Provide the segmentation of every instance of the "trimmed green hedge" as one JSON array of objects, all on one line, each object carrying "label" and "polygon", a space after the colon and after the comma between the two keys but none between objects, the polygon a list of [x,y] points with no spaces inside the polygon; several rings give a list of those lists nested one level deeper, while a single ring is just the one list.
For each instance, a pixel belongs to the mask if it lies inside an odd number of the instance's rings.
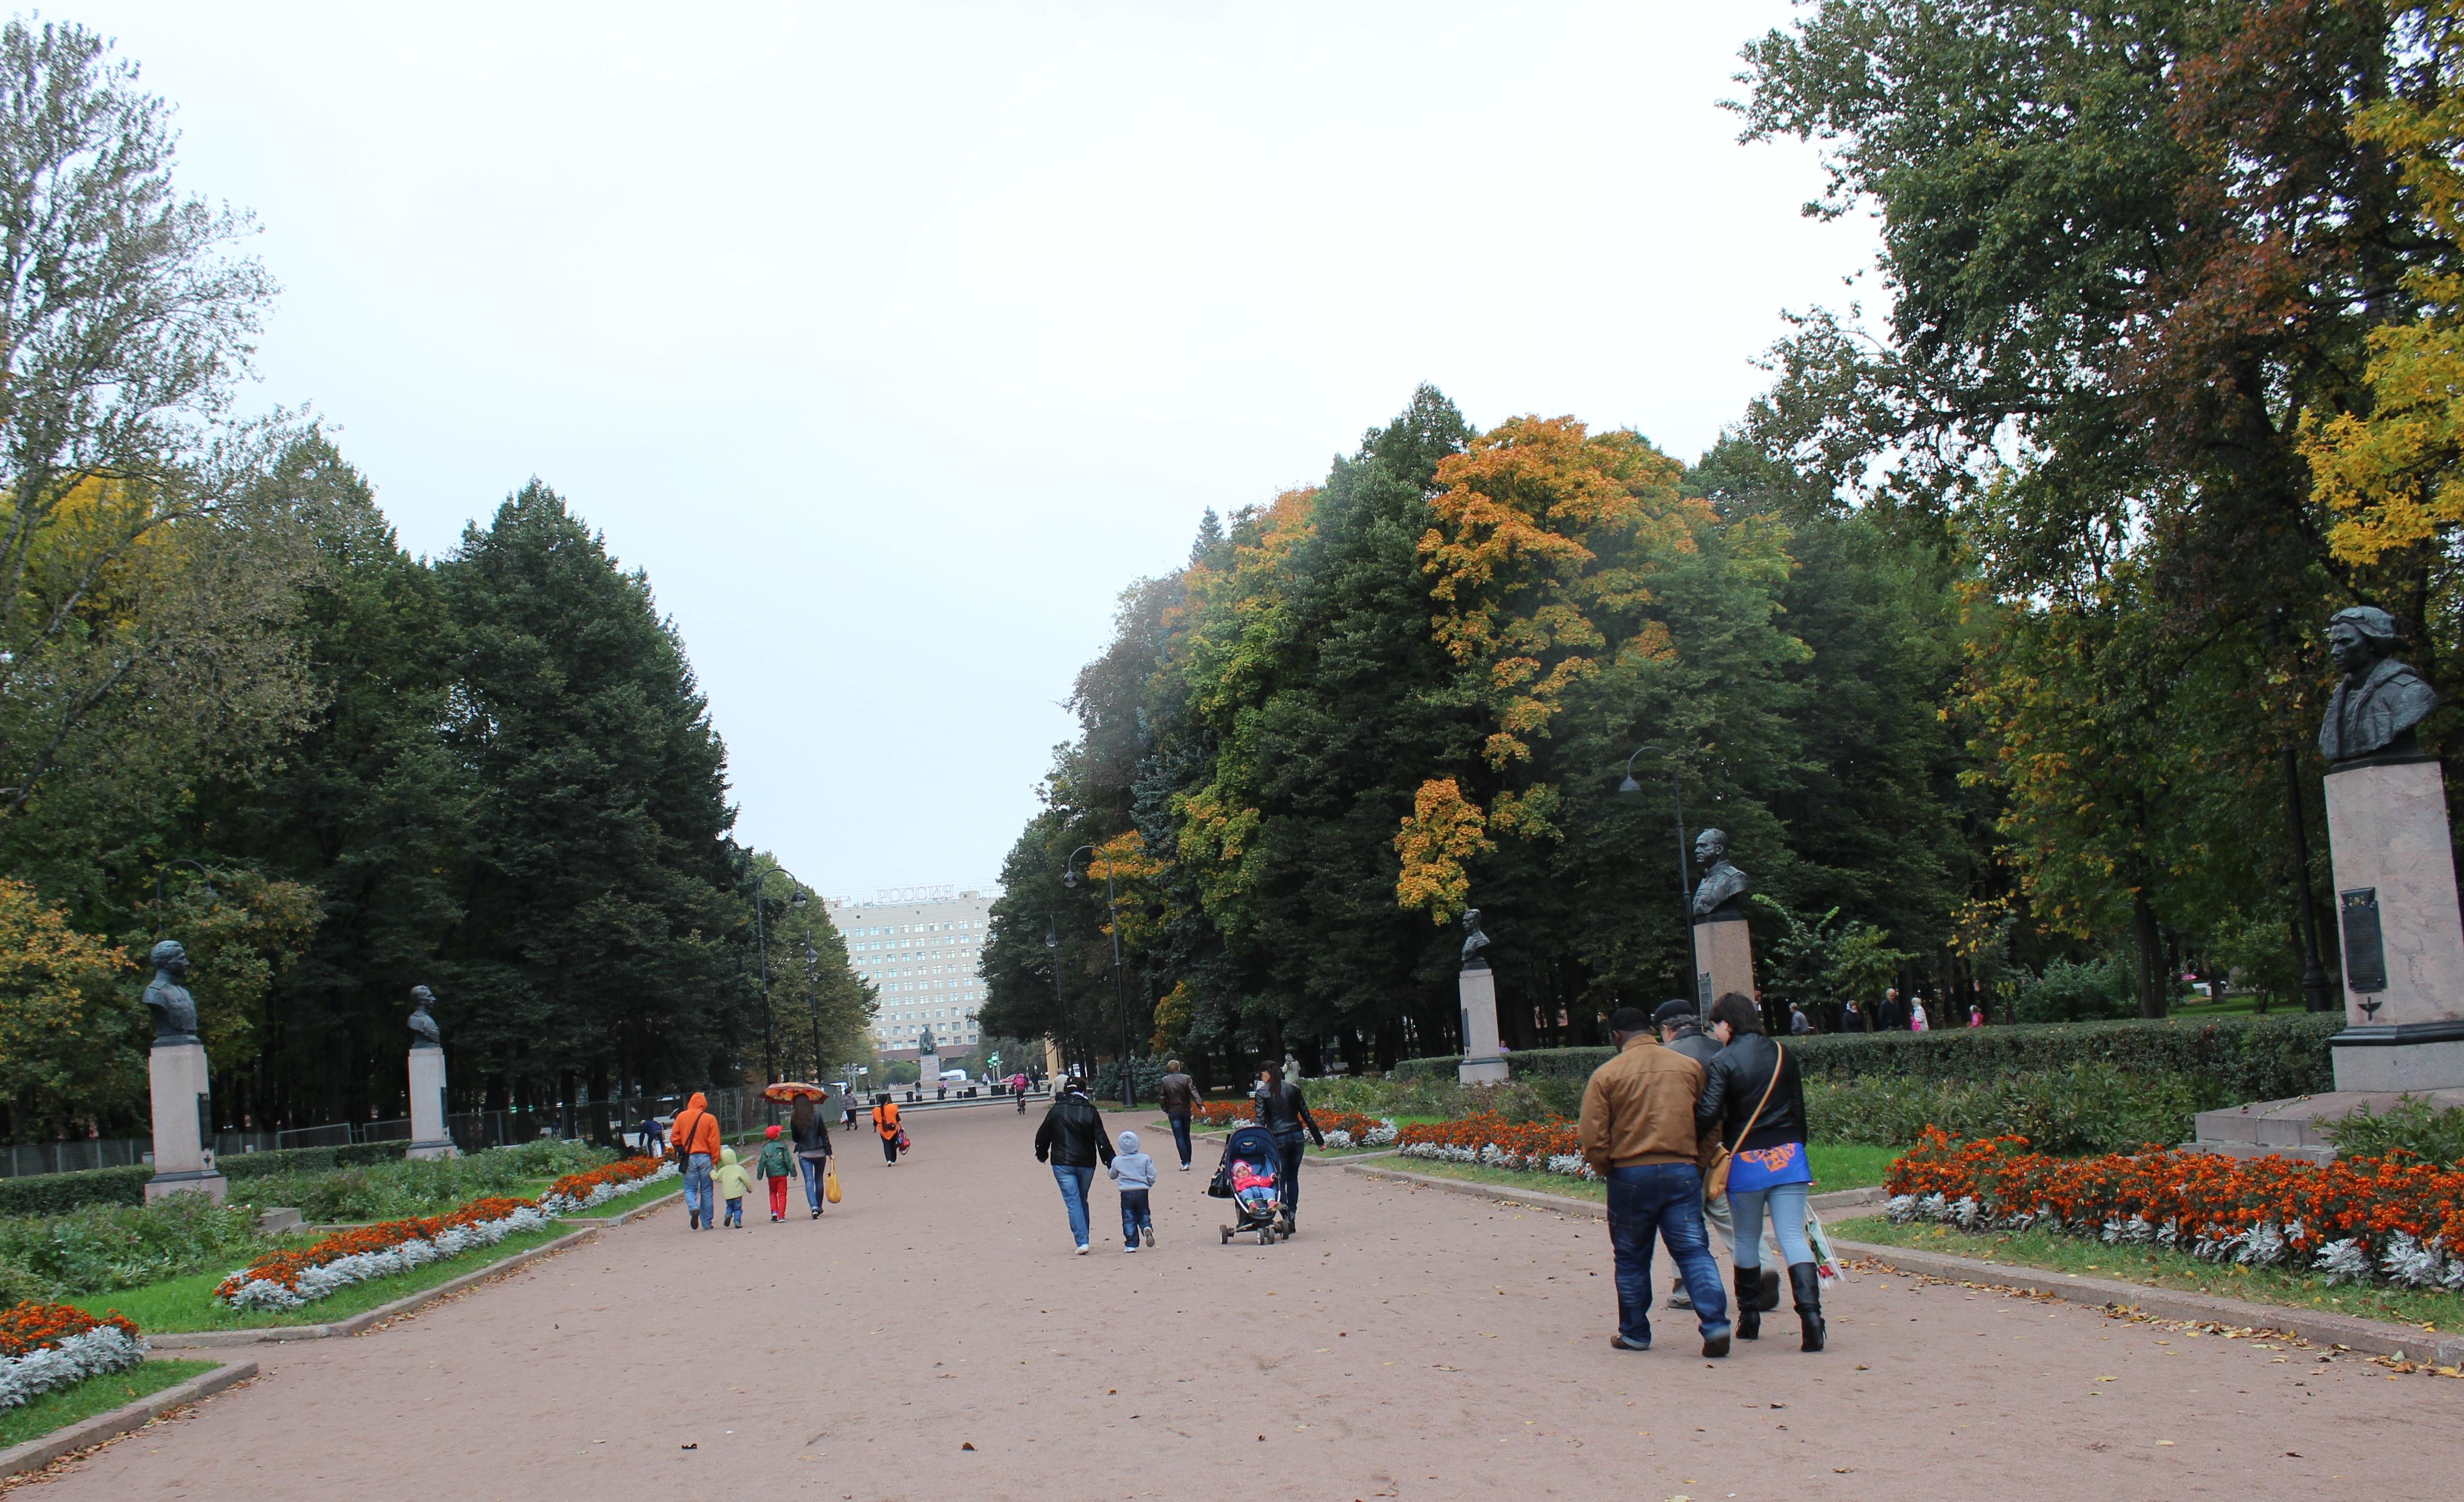
[{"label": "trimmed green hedge", "polygon": [[136,1207],[143,1203],[143,1186],[155,1174],[149,1164],[63,1173],[0,1178],[0,1216],[55,1215],[90,1206]]},{"label": "trimmed green hedge", "polygon": [[[2233,1100],[2275,1099],[2334,1089],[2328,1039],[2344,1027],[2341,1013],[2280,1014],[1947,1029],[1935,1032],[1833,1034],[1788,1040],[1807,1076],[1843,1078],[1872,1076],[1969,1080],[2067,1070],[2082,1064],[2104,1064],[2134,1074],[2189,1076],[2212,1082]],[[1507,1056],[1511,1074],[1517,1078],[1583,1079],[1612,1054],[1604,1047],[1525,1051]],[[1460,1061],[1457,1057],[1402,1060],[1393,1073],[1403,1078],[1451,1075]]]},{"label": "trimmed green hedge", "polygon": [[224,1175],[234,1182],[277,1174],[303,1173],[401,1161],[409,1143],[407,1140],[276,1150],[221,1156],[217,1164]]}]

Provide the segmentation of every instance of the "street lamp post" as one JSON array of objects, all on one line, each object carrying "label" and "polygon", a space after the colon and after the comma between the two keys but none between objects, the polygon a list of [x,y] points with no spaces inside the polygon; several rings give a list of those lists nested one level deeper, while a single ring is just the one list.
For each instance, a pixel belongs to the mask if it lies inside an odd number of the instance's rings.
[{"label": "street lamp post", "polygon": [[[764,888],[767,875],[774,870],[784,871],[780,866],[762,867],[755,860],[749,881],[755,895],[759,984],[764,1014],[765,1084],[778,1081],[775,1049],[775,1032],[766,947],[766,894]],[[806,893],[791,876],[792,893],[789,904],[800,910],[807,903]]]},{"label": "street lamp post", "polygon": [[818,950],[808,940],[805,948],[808,977],[808,999],[810,1011],[811,1042],[814,1063],[814,1077],[812,1082],[817,1086],[822,1084],[824,1070],[819,1024],[818,993],[819,990],[818,971],[820,957]]},{"label": "street lamp post", "polygon": [[[1124,1109],[1135,1108],[1134,1088],[1130,1051],[1130,1033],[1127,1016],[1125,984],[1119,935],[1119,919],[1112,862],[1107,861],[1108,914],[1121,1036],[1122,1101]],[[1089,844],[1072,851],[1065,863],[1064,885],[1074,889],[1077,880],[1073,864],[1078,854],[1093,852],[1095,846]]]},{"label": "street lamp post", "polygon": [[[1701,1014],[1706,1000],[1701,993],[1700,967],[1691,915],[1691,898],[1680,774],[1672,760],[1669,770],[1676,829],[1681,921],[1685,934],[1688,955],[1687,987]],[[1617,790],[1620,795],[1639,795],[1643,789],[1632,773],[1633,761],[1647,751],[1666,757],[1664,748],[1647,744],[1637,749],[1626,760],[1623,779]]]},{"label": "street lamp post", "polygon": [[179,858],[157,867],[154,902],[155,924],[154,936],[160,940],[164,930],[165,877],[169,868],[182,865],[190,866],[206,879],[205,895],[209,902],[218,900],[218,895],[210,881],[210,874],[205,866],[194,859]]},{"label": "street lamp post", "polygon": [[1045,942],[1052,969],[1056,998],[1056,1016],[1063,1030],[1063,1046],[1066,1054],[1070,1044],[1066,996],[1063,990],[1056,917],[1048,912]]}]

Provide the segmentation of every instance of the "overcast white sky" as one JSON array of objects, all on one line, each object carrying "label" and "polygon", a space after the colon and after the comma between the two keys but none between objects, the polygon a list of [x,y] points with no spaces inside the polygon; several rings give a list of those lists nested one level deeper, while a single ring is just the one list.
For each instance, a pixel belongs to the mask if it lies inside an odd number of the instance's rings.
[{"label": "overcast white sky", "polygon": [[1870,260],[1871,225],[1799,217],[1819,184],[1810,150],[1734,144],[1737,48],[1789,16],[1788,4],[1155,4],[289,6],[182,0],[47,7],[110,34],[179,111],[185,185],[258,215],[255,250],[286,290],[261,352],[262,398],[321,412],[415,553],[438,554],[531,474],[550,482],[651,582],[682,631],[730,749],[740,832],[826,893],[992,878],[1070,720],[1060,707],[1126,582],[1178,563],[1199,519],[1310,481],[1430,380],[1484,425],[1526,410],[1635,427],[1691,460],[1765,382],[1750,359],[1783,333],[1782,310],[1847,299],[1841,280]]}]

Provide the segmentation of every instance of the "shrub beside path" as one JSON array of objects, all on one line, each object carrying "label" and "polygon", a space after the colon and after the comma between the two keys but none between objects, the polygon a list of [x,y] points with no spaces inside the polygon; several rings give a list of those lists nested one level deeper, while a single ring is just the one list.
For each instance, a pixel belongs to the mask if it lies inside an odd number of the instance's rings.
[{"label": "shrub beside path", "polygon": [[1907,1496],[1988,1473],[1997,1494],[2070,1498],[2232,1490],[2295,1494],[2361,1485],[2385,1495],[2443,1495],[2463,1450],[2464,1383],[2120,1321],[2092,1310],[1892,1276],[1861,1276],[1832,1299],[1832,1350],[1803,1357],[1783,1330],[1720,1364],[1697,1358],[1685,1320],[1659,1315],[1660,1349],[1640,1356],[1613,1353],[1609,1254],[1599,1221],[1309,1166],[1299,1238],[1269,1248],[1219,1245],[1205,1163],[1158,1186],[1155,1252],[1119,1253],[1108,1187],[1098,1187],[1097,1252],[1072,1256],[1049,1175],[1031,1161],[1032,1113],[937,1113],[915,1126],[916,1151],[894,1171],[847,1153],[847,1200],[824,1219],[690,1235],[677,1212],[642,1219],[357,1339],[255,1348],[260,1379],[71,1466],[44,1486],[45,1502],[121,1502],[125,1497],[584,1496],[621,1499],[782,1492],[834,1498],[1331,1497]]}]

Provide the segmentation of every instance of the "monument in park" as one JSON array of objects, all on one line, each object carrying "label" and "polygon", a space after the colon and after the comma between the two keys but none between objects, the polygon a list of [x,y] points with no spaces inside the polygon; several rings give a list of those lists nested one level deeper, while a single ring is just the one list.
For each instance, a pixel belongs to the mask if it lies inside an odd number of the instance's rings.
[{"label": "monument in park", "polygon": [[1719,996],[1734,990],[1749,997],[1756,995],[1749,927],[1745,910],[1745,899],[1751,886],[1749,877],[1727,860],[1728,840],[1724,831],[1705,828],[1698,837],[1693,853],[1705,874],[1697,888],[1691,905],[1698,1012],[1705,1010]]},{"label": "monument in park", "polygon": [[439,1030],[429,1010],[435,1000],[429,987],[421,984],[411,989],[414,1009],[407,1022],[413,1037],[407,1056],[407,1071],[411,1140],[405,1156],[413,1159],[438,1159],[459,1155],[447,1127],[447,1072]]},{"label": "monument in park", "polygon": [[2346,1026],[2331,1039],[2335,1092],[2199,1114],[2196,1145],[2238,1155],[2277,1152],[2324,1159],[2333,1149],[2315,1129],[2364,1107],[2382,1113],[2407,1093],[2431,1097],[2433,1106],[2464,1105],[2464,934],[2440,762],[2419,750],[2416,728],[2437,705],[2435,690],[2410,667],[2393,657],[2396,624],[2385,610],[2364,606],[2340,611],[2330,621],[2329,649],[2342,674],[2320,732],[2342,961]]},{"label": "monument in park", "polygon": [[1509,1069],[1501,1048],[1494,974],[1483,952],[1491,943],[1481,927],[1481,910],[1467,907],[1460,919],[1466,935],[1462,949],[1459,989],[1463,1055],[1459,1064],[1459,1081],[1465,1084],[1503,1081],[1508,1078]]},{"label": "monument in park", "polygon": [[155,1176],[145,1184],[144,1198],[149,1202],[175,1192],[203,1192],[220,1204],[228,1193],[228,1179],[216,1168],[208,1057],[197,1026],[194,999],[183,984],[191,965],[182,944],[165,939],[154,946],[150,958],[156,972],[143,995],[157,1028],[149,1058]]},{"label": "monument in park", "polygon": [[920,1090],[931,1091],[938,1083],[940,1065],[937,1043],[928,1024],[922,1030],[918,1039],[919,1064],[918,1085]]}]

